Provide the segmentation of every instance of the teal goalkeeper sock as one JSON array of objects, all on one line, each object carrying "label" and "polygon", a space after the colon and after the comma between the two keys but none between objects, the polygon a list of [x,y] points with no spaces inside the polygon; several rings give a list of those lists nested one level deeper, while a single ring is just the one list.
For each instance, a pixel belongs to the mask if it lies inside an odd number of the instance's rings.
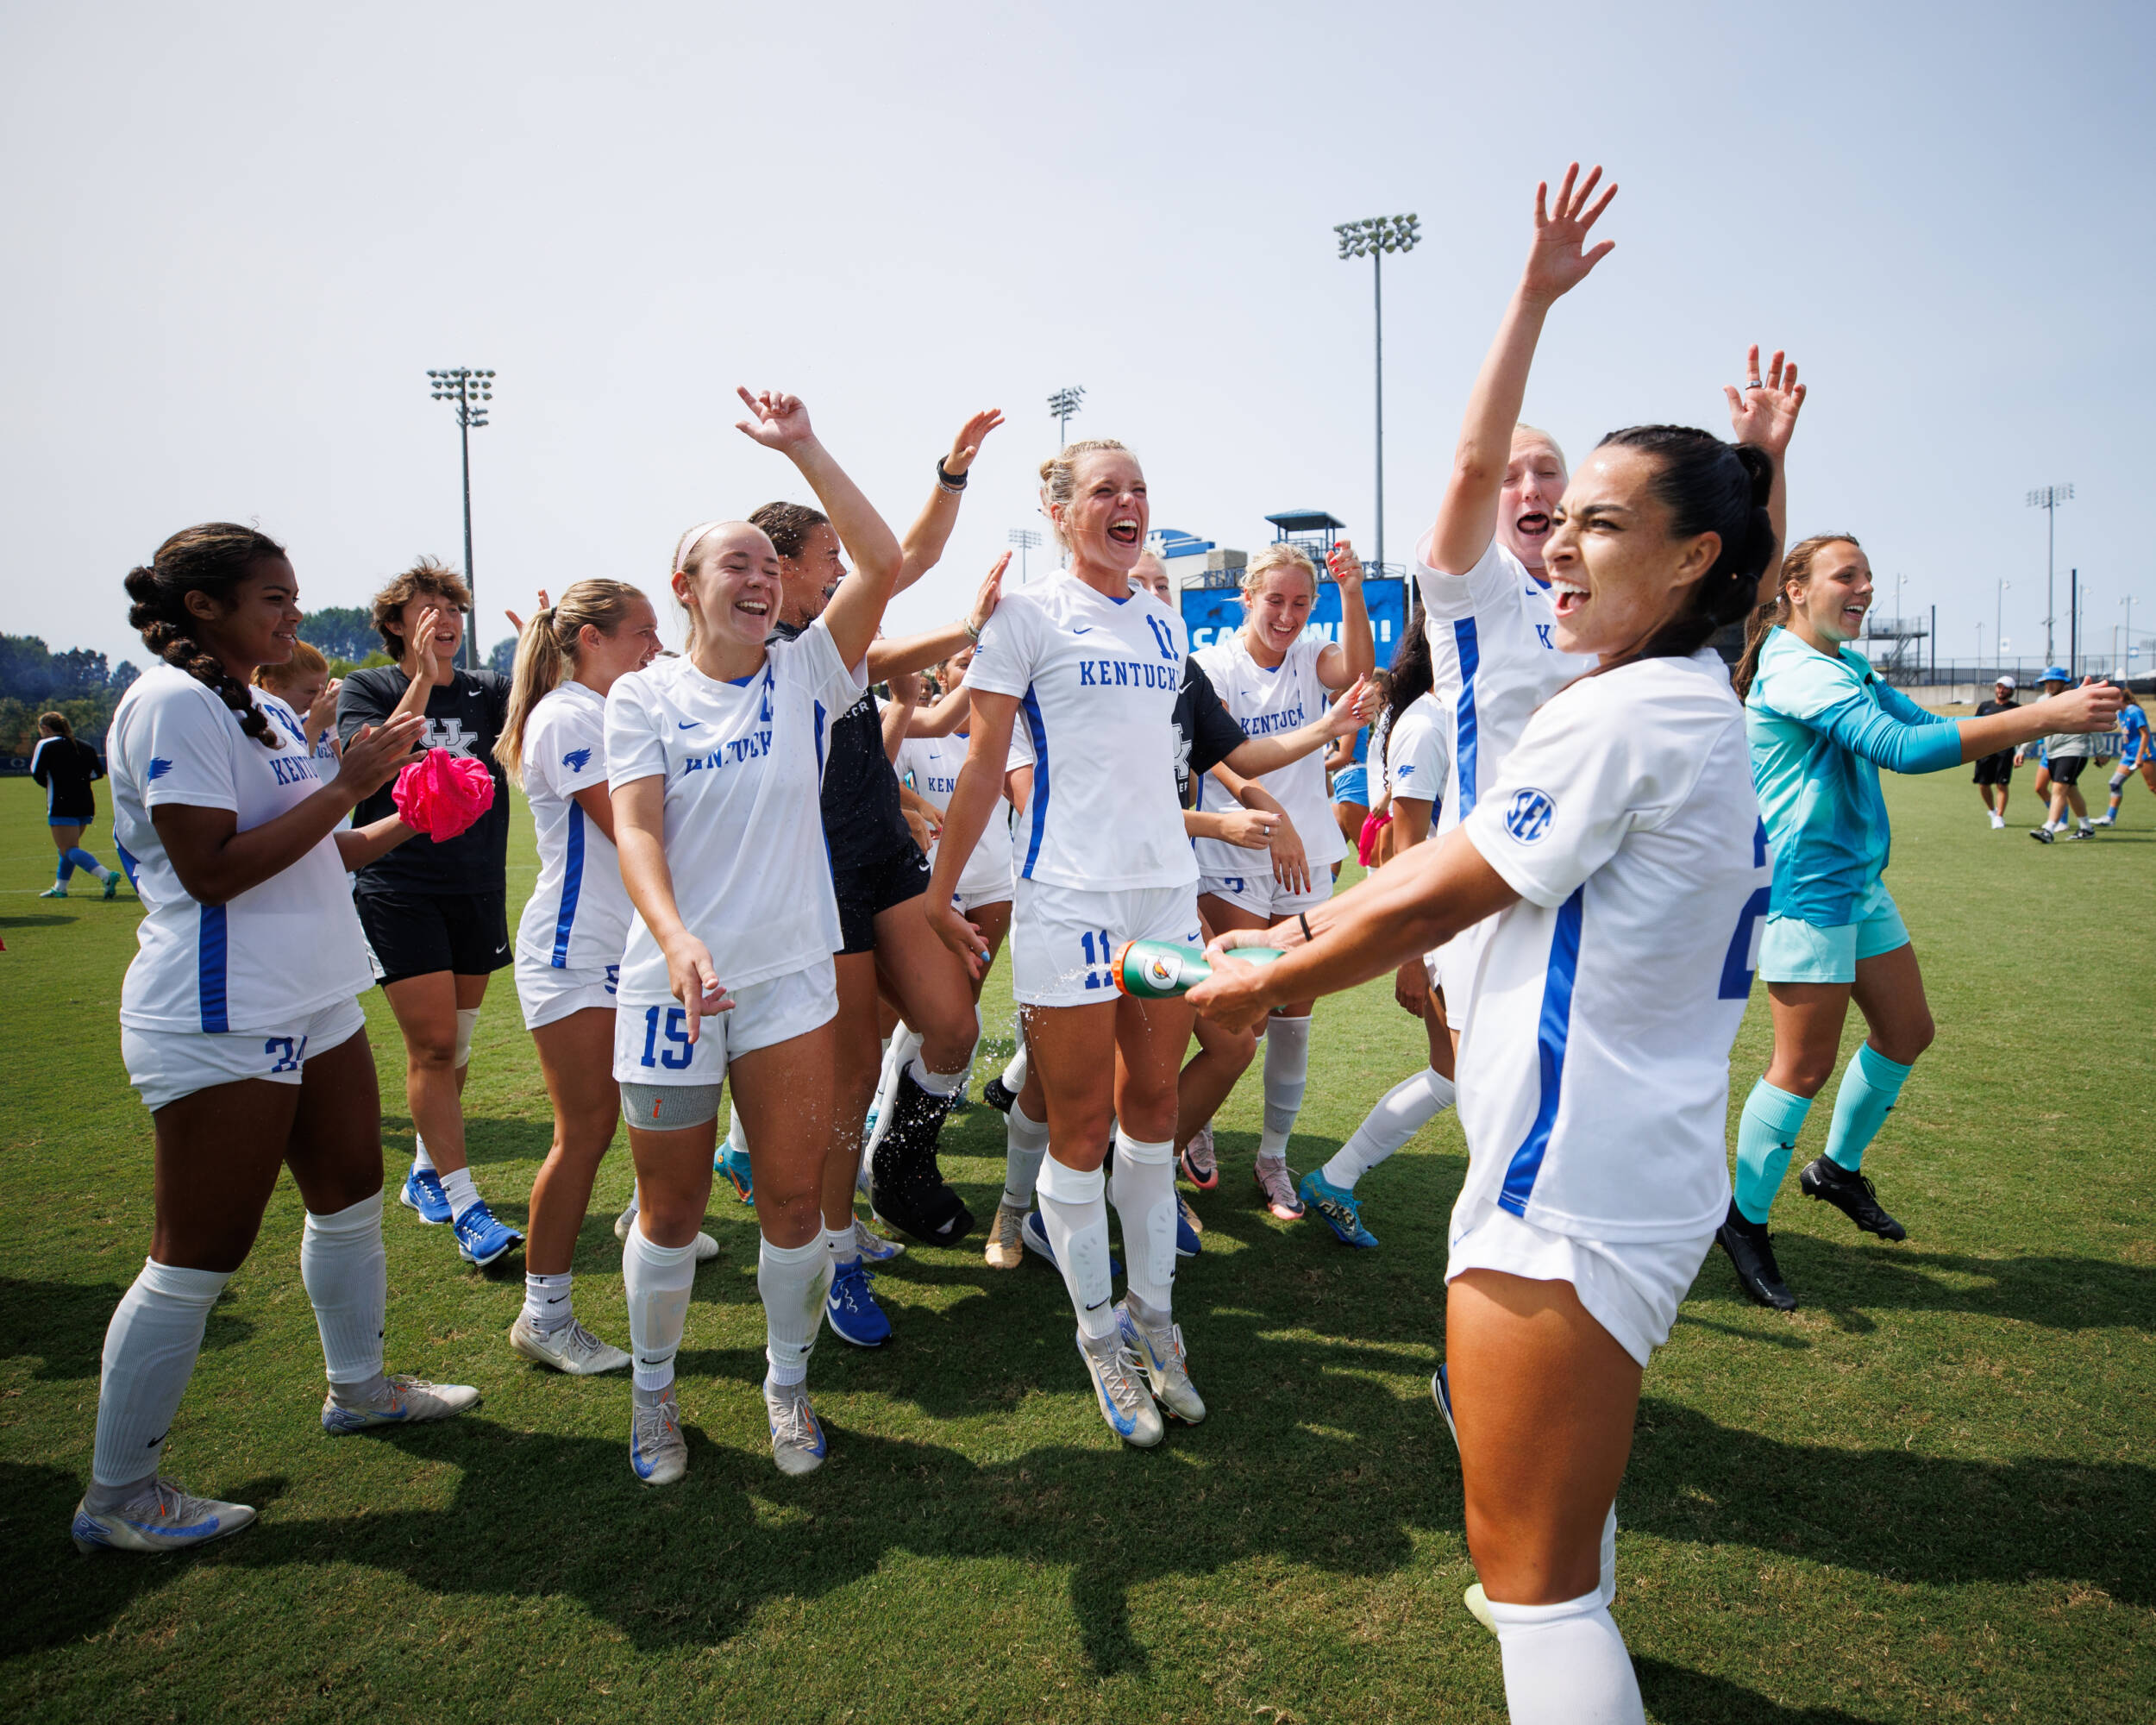
[{"label": "teal goalkeeper sock", "polygon": [[1846,1071],[1838,1092],[1826,1151],[1827,1157],[1845,1170],[1854,1173],[1860,1169],[1863,1155],[1890,1112],[1912,1068],[1895,1062],[1878,1053],[1868,1043],[1862,1044]]},{"label": "teal goalkeeper sock", "polygon": [[1785,1092],[1761,1077],[1753,1087],[1740,1116],[1734,1199],[1740,1214],[1755,1224],[1764,1225],[1811,1106],[1811,1099]]}]

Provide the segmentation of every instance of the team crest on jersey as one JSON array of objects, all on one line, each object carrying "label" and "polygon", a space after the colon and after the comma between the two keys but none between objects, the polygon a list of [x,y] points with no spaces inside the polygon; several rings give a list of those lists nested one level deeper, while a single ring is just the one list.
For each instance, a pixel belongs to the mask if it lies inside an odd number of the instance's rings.
[{"label": "team crest on jersey", "polygon": [[583,772],[590,762],[592,751],[588,747],[568,751],[563,757],[563,764],[573,771],[580,774]]},{"label": "team crest on jersey", "polygon": [[468,757],[473,753],[471,745],[477,738],[467,731],[461,718],[437,719],[429,717],[427,724],[427,744],[429,749],[444,749],[454,756]]},{"label": "team crest on jersey", "polygon": [[1518,843],[1529,845],[1539,842],[1547,835],[1555,814],[1554,802],[1544,791],[1528,787],[1515,793],[1507,810],[1504,824],[1507,831]]},{"label": "team crest on jersey", "polygon": [[149,764],[147,779],[153,781],[163,776],[171,771],[174,763],[171,759],[154,756]]}]

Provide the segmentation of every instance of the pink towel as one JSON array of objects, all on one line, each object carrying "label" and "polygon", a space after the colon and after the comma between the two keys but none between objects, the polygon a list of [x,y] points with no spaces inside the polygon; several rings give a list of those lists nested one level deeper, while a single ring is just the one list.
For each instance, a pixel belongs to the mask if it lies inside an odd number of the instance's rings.
[{"label": "pink towel", "polygon": [[475,823],[492,805],[496,791],[492,775],[482,762],[436,748],[401,770],[392,793],[393,805],[404,824],[437,843],[458,836]]},{"label": "pink towel", "polygon": [[1378,839],[1392,819],[1390,810],[1371,813],[1366,819],[1359,833],[1358,860],[1366,869],[1371,866],[1376,856]]}]

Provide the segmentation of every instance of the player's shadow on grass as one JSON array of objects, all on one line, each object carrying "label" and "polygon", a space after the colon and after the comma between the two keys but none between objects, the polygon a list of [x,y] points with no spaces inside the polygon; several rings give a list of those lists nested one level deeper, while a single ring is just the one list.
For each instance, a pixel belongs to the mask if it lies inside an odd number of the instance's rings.
[{"label": "player's shadow on grass", "polygon": [[1743,1725],[1867,1725],[1861,1716],[1834,1708],[1787,1708],[1727,1679],[1654,1659],[1634,1657],[1634,1664],[1644,1702],[1664,1725],[1732,1725],[1732,1722],[1743,1722]]},{"label": "player's shadow on grass", "polygon": [[[1934,1311],[2019,1320],[2048,1329],[2147,1328],[2156,1310],[2156,1269],[2098,1258],[2035,1254],[1997,1258],[1925,1251],[1910,1245],[1857,1239],[1840,1242],[1789,1232],[1776,1236],[1777,1256],[1802,1307],[1830,1314],[1846,1328],[1870,1330],[1865,1308]],[[1692,1302],[1745,1304],[1725,1255],[1711,1250],[1691,1295]]]},{"label": "player's shadow on grass", "polygon": [[2016,1586],[2040,1577],[2093,1583],[2123,1605],[2156,1605],[2156,1563],[2145,1534],[2156,1521],[2156,1469],[2132,1464],[2084,1465],[2038,1455],[1998,1463],[1922,1456],[1896,1447],[1852,1450],[1796,1445],[1718,1423],[1693,1410],[1650,1396],[1643,1401],[1619,1511],[1623,1527],[1707,1546],[1745,1546],[1899,1582],[1953,1587],[1982,1581]]},{"label": "player's shadow on grass", "polygon": [[[0,1358],[35,1358],[41,1363],[31,1375],[34,1381],[95,1380],[99,1375],[105,1331],[127,1287],[115,1283],[80,1283],[0,1278]],[[224,1309],[236,1297],[227,1292],[208,1316],[203,1346],[205,1352],[233,1346],[254,1334],[254,1324]]]},{"label": "player's shadow on grass", "polygon": [[30,914],[19,916],[0,916],[0,930],[57,926],[72,924],[80,919],[72,915],[51,914]]}]

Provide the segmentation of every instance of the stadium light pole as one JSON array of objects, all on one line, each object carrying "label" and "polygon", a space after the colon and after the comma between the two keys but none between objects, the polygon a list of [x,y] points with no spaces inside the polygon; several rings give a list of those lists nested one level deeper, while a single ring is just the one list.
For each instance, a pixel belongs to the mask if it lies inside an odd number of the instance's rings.
[{"label": "stadium light pole", "polygon": [[1081,409],[1086,392],[1083,386],[1069,386],[1055,392],[1048,398],[1049,411],[1059,424],[1059,450],[1068,443],[1068,423]]},{"label": "stadium light pole", "polygon": [[472,597],[472,616],[467,629],[465,643],[467,668],[478,668],[477,639],[478,612],[473,559],[469,431],[489,423],[488,409],[495,373],[492,370],[461,367],[428,370],[433,399],[453,405],[460,431],[462,477],[465,583]]},{"label": "stadium light pole", "polygon": [[1019,549],[1021,556],[1021,586],[1026,585],[1030,578],[1028,571],[1028,555],[1031,549],[1040,548],[1044,542],[1042,534],[1037,530],[1026,528],[1012,529],[1009,533],[1009,543]]},{"label": "stadium light pole", "polygon": [[2074,496],[2073,485],[2068,483],[2031,489],[2027,494],[2027,506],[2044,508],[2047,518],[2047,577],[2046,629],[2046,668],[2055,662],[2054,624],[2055,620],[2055,586],[2054,566],[2056,509]]},{"label": "stadium light pole", "polygon": [[1376,440],[1375,539],[1376,574],[1384,576],[1384,530],[1382,418],[1382,261],[1384,253],[1407,253],[1419,242],[1419,216],[1413,213],[1353,221],[1335,226],[1341,260],[1369,256],[1373,263]]}]

